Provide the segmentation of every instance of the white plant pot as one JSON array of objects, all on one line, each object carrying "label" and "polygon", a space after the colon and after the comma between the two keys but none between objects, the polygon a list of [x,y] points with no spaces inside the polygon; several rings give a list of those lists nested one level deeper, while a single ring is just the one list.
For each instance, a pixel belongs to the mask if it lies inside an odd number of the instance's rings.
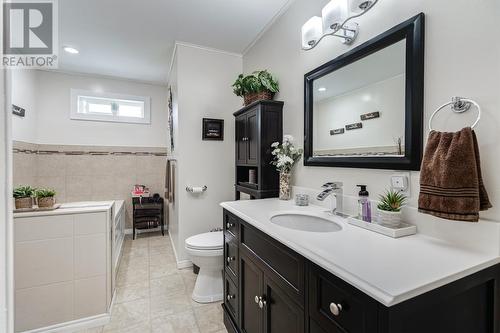
[{"label": "white plant pot", "polygon": [[399,226],[402,222],[402,211],[396,212],[385,211],[377,208],[378,216],[378,223],[390,226]]}]

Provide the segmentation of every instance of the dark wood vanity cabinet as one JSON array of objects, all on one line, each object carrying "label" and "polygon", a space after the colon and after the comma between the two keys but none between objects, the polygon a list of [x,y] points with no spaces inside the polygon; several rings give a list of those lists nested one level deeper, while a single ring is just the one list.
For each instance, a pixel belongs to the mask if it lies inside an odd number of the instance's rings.
[{"label": "dark wood vanity cabinet", "polygon": [[228,331],[234,333],[378,333],[458,333],[500,333],[500,265],[496,265],[391,307],[385,306],[343,280],[328,272],[224,209],[225,260],[224,281],[224,322]]},{"label": "dark wood vanity cabinet", "polygon": [[[235,187],[236,193],[236,199],[239,199],[239,193],[242,192],[248,194],[254,198],[267,198],[277,196],[279,185],[279,177],[278,173],[270,163],[272,158],[271,151],[271,144],[277,141],[281,141],[283,136],[282,121],[283,116],[282,111],[284,103],[279,101],[264,101],[258,101],[246,106],[234,113],[235,119],[235,165],[236,171],[235,175],[236,181]],[[251,182],[249,178],[249,172],[252,170],[255,174],[255,180]]]}]

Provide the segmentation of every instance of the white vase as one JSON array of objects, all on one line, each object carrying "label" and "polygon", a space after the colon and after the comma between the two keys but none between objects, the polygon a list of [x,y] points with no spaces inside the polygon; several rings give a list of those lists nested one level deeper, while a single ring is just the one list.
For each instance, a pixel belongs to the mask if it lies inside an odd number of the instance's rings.
[{"label": "white vase", "polygon": [[402,211],[396,212],[387,211],[377,208],[378,218],[377,223],[395,227],[399,226],[402,222]]}]

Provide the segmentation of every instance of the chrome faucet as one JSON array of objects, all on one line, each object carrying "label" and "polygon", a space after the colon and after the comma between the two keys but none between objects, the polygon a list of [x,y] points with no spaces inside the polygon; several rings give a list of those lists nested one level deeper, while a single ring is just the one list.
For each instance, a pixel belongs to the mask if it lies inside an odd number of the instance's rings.
[{"label": "chrome faucet", "polygon": [[[318,201],[323,201],[332,194],[331,201],[331,208],[330,213],[335,215],[339,215],[343,216],[344,214],[341,213],[343,209],[343,182],[327,182],[322,187],[324,190],[316,196]],[[333,197],[335,197],[336,201],[335,207],[333,207]]]}]

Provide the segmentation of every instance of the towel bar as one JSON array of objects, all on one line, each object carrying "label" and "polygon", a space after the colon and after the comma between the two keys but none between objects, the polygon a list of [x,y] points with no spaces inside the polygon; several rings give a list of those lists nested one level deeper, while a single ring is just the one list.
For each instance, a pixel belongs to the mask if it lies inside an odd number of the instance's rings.
[{"label": "towel bar", "polygon": [[432,125],[432,121],[436,114],[440,111],[447,106],[451,105],[451,110],[456,113],[462,113],[468,111],[473,104],[478,110],[478,116],[475,122],[471,126],[472,130],[478,124],[481,117],[481,108],[478,103],[473,100],[465,98],[459,97],[453,97],[451,101],[444,104],[434,111],[429,120],[429,130],[431,131],[433,130]]}]

